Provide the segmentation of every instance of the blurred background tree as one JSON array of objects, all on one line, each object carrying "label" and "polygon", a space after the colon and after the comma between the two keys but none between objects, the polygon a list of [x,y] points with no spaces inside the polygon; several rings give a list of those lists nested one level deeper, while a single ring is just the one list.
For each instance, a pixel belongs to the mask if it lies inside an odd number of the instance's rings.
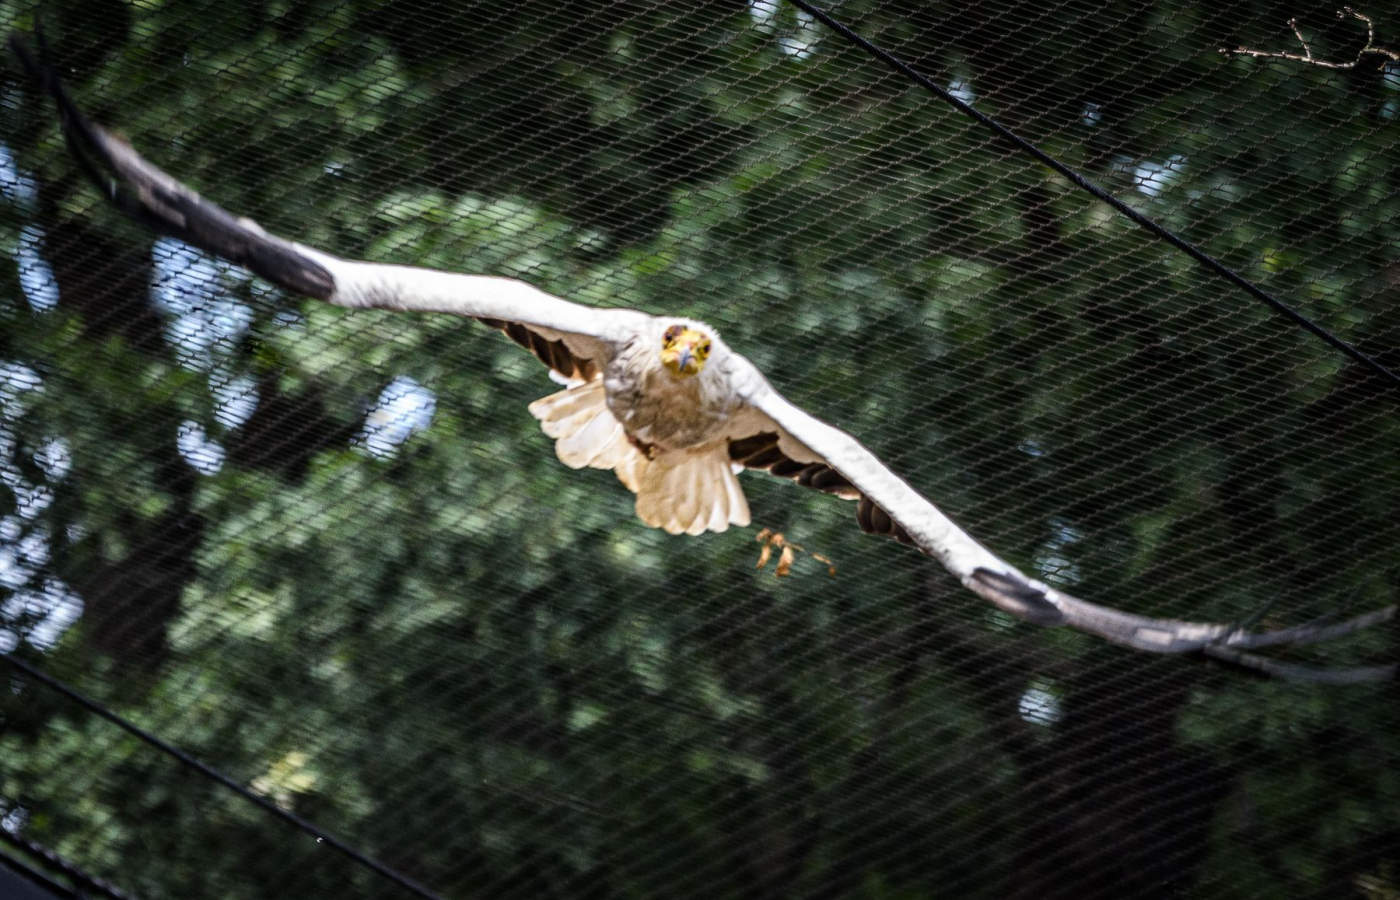
[{"label": "blurred background tree", "polygon": [[[173,241],[155,240],[106,207],[65,154],[52,112],[9,67],[0,104],[0,649],[16,653],[451,898],[1368,897],[1400,897],[1400,722],[1395,685],[1332,688],[1264,682],[1013,623],[965,592],[926,557],[855,533],[852,506],[747,476],[756,521],[838,560],[837,578],[804,559],[787,580],[754,570],[753,530],[679,540],[638,525],[630,496],[608,473],[564,470],[524,405],[554,388],[527,354],[483,328],[450,318],[348,313],[283,295]],[[1233,621],[1268,603],[1277,624],[1393,602],[1400,593],[1400,423],[1393,391],[793,11],[774,2],[195,2],[76,0],[46,4],[44,23],[75,95],[102,121],[215,200],[281,233],[346,255],[519,277],[563,297],[704,317],[797,401],[855,433],[989,545],[1058,587],[1139,612]],[[1378,58],[1346,71],[1220,55],[1221,46],[1292,50],[1295,12],[1319,57],[1350,58],[1365,30],[1327,10],[1135,0],[1103,4],[846,0],[838,13],[864,33],[1388,364],[1400,368],[1400,69]],[[0,700],[0,830],[48,846],[142,898],[395,896],[395,889],[32,682],[14,677]],[[1298,658],[1337,665],[1396,657],[1396,629],[1387,626]],[[34,4],[0,1],[5,31],[32,31]],[[1378,43],[1400,38],[1400,8],[1378,3]]]}]

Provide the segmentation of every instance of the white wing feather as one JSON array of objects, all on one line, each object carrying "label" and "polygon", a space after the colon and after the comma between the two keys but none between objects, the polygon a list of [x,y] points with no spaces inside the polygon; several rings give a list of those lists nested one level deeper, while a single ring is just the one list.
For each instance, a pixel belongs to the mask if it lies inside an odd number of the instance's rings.
[{"label": "white wing feather", "polygon": [[922,551],[936,558],[967,587],[1011,614],[1045,625],[1064,624],[1127,647],[1155,653],[1200,653],[1275,676],[1335,683],[1363,682],[1396,677],[1395,665],[1321,668],[1285,663],[1251,654],[1243,650],[1286,644],[1303,645],[1326,640],[1392,619],[1398,611],[1394,605],[1336,624],[1313,623],[1262,633],[1251,632],[1238,624],[1205,623],[1141,616],[1075,598],[1029,577],[988,550],[895,473],[853,436],[807,413],[783,397],[749,361],[736,354],[731,359],[735,389],[745,401],[771,421],[772,429],[798,442],[841,475],[899,524]]},{"label": "white wing feather", "polygon": [[651,317],[631,309],[601,309],[564,300],[521,281],[509,278],[447,272],[417,267],[347,260],[295,243],[291,247],[329,272],[335,285],[328,302],[344,307],[442,313],[522,323],[550,340],[563,340],[570,351],[603,367],[616,350]]},{"label": "white wing feather", "polygon": [[117,206],[148,226],[245,267],[280,287],[346,307],[439,312],[524,325],[550,340],[562,340],[569,351],[602,369],[623,340],[649,317],[637,311],[600,309],[569,302],[514,279],[444,272],[417,267],[347,260],[271,235],[250,218],[234,216],[146,160],[126,142],[88,120],[65,93],[55,73],[41,67],[23,51],[19,58],[56,100],[73,151],[93,179]]},{"label": "white wing feather", "polygon": [[[1040,602],[1051,589],[1031,579],[984,547],[894,472],[853,436],[805,412],[778,393],[750,361],[736,354],[731,361],[735,390],[745,401],[772,421],[774,428],[802,445],[848,480],[860,492],[902,526],[920,549],[936,558],[966,586],[1019,617],[1054,625],[1059,617]],[[986,573],[1015,581],[1019,590],[1009,597],[1003,583],[989,582]]]}]

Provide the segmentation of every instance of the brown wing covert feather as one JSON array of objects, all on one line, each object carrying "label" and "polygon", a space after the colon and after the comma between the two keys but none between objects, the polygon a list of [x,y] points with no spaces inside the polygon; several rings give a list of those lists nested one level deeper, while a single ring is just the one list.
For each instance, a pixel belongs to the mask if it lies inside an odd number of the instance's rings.
[{"label": "brown wing covert feather", "polygon": [[851,482],[825,462],[806,463],[791,459],[781,450],[777,433],[767,432],[729,442],[730,459],[749,469],[765,470],[774,476],[789,479],[804,487],[845,498],[858,500],[857,521],[863,532],[887,536],[907,545],[915,545],[906,530],[892,519],[887,513],[855,489]]},{"label": "brown wing covert feather", "polygon": [[565,378],[575,378],[586,382],[591,380],[598,372],[597,367],[592,360],[579,357],[572,353],[562,340],[550,340],[518,322],[486,318],[478,318],[480,322],[488,327],[502,331],[506,336],[533,353],[540,361]]}]

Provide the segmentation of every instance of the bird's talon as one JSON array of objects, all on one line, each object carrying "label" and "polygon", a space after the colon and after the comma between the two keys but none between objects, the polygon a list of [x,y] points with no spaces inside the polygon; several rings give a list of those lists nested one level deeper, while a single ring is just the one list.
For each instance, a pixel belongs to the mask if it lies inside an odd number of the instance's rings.
[{"label": "bird's talon", "polygon": [[[769,528],[763,528],[756,536],[756,541],[763,545],[756,568],[763,569],[770,560],[775,549],[780,550],[778,566],[775,573],[777,577],[788,577],[798,553],[806,552],[802,546],[794,544],[787,540],[784,535]],[[829,575],[836,576],[836,565],[827,557],[821,554],[811,553],[814,559],[827,565]]]},{"label": "bird's talon", "polygon": [[787,577],[790,573],[791,568],[795,558],[794,547],[790,544],[783,546],[778,565],[775,573],[777,577]]}]

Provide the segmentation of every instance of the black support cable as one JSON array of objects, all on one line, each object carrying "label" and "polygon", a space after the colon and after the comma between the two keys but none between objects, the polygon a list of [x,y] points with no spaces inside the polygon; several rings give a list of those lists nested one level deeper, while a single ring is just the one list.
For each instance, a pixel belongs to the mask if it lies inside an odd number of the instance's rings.
[{"label": "black support cable", "polygon": [[1125,203],[1094,182],[959,98],[886,50],[873,43],[808,0],[788,0],[850,42],[975,120],[1001,138],[1108,205],[1141,227],[1185,253],[1209,270],[1225,278],[1291,321],[1362,364],[1387,381],[1390,387],[1400,388],[1400,376],[1373,358],[1291,307],[1182,237]]},{"label": "black support cable", "polygon": [[6,876],[4,872],[0,871],[0,888],[7,877],[22,879],[19,883],[30,885],[25,892],[26,897],[31,894],[37,896],[44,894],[56,898],[71,898],[71,900],[81,900],[80,895],[70,887],[55,880],[44,873],[5,853],[0,853],[0,870],[9,869],[10,875]]},{"label": "black support cable", "polygon": [[85,899],[98,895],[113,900],[136,900],[131,895],[80,868],[54,851],[25,837],[0,828],[0,839],[67,876],[76,885],[76,889],[60,884],[45,874],[9,856],[0,854],[6,863],[18,868],[22,866],[29,878],[36,875],[43,879],[44,886],[51,890],[57,890],[66,896]]},{"label": "black support cable", "polygon": [[441,896],[414,880],[330,834],[307,820],[254,793],[229,776],[129,721],[110,709],[8,652],[0,657],[15,668],[187,766],[197,771],[271,814],[282,819],[388,880],[427,900],[445,900]]}]

